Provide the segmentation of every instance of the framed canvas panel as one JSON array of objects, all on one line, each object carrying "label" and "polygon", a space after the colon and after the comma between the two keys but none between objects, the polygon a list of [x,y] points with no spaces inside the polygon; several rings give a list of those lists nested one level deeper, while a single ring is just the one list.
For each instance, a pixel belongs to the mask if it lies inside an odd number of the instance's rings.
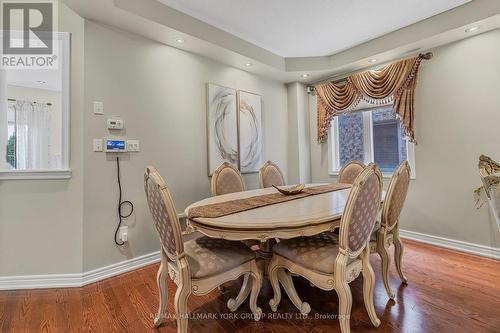
[{"label": "framed canvas panel", "polygon": [[236,102],[236,90],[211,83],[207,83],[207,133],[208,139],[208,173],[210,177],[216,168],[224,162],[228,162],[236,166],[239,166],[237,121]]},{"label": "framed canvas panel", "polygon": [[262,153],[262,99],[260,95],[255,94],[244,91],[237,91],[238,117],[238,132],[239,154],[239,165],[241,173],[249,173],[258,172],[263,160]]}]

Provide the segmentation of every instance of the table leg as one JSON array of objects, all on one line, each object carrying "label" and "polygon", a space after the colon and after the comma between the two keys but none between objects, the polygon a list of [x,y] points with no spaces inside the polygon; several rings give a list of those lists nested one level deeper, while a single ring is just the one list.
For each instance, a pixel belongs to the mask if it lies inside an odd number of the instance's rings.
[{"label": "table leg", "polygon": [[[302,302],[296,291],[290,272],[282,268],[278,269],[278,279],[291,301],[299,310],[303,314],[308,314],[311,310],[310,305],[306,302]],[[269,263],[272,258],[272,247],[275,242],[274,238],[260,243],[258,254],[258,265],[266,278],[268,275],[268,269]],[[228,306],[231,311],[235,311],[248,297],[251,287],[251,283],[249,280],[248,276],[245,276],[243,284],[237,297],[228,301]]]},{"label": "table leg", "polygon": [[228,300],[227,305],[229,309],[229,310],[233,312],[237,310],[240,305],[247,299],[250,293],[251,289],[250,275],[246,274],[244,277],[243,283],[241,288],[236,298],[234,299],[232,298]]},{"label": "table leg", "polygon": [[290,272],[282,268],[278,268],[277,273],[278,271],[278,279],[281,284],[285,290],[289,298],[302,314],[308,314],[311,310],[310,305],[306,302],[302,302],[296,291]]},{"label": "table leg", "polygon": [[273,238],[272,240],[267,240],[263,242],[261,242],[259,246],[260,248],[258,252],[258,258],[260,258],[259,262],[259,266],[261,269],[265,278],[266,277],[268,276],[268,269],[269,263],[272,258],[273,253],[272,251],[272,247],[275,243],[276,242]]},{"label": "table leg", "polygon": [[[275,239],[259,243],[259,250],[257,256],[257,264],[260,269],[265,277],[267,277],[268,267],[269,260],[272,258],[272,246]],[[235,299],[229,299],[227,305],[229,310],[233,312],[237,310],[240,305],[247,299],[250,293],[252,285],[249,275],[245,275],[244,278],[243,283],[237,296]]]}]

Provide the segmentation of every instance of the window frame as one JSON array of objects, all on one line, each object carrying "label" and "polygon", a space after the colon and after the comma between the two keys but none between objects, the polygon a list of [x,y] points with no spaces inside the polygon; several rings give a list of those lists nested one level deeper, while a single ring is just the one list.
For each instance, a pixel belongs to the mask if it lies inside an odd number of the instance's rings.
[{"label": "window frame", "polygon": [[71,53],[71,34],[68,32],[53,32],[55,40],[62,41],[62,48],[60,51],[60,65],[63,69],[62,78],[61,105],[61,163],[61,168],[55,169],[19,170],[6,170],[0,169],[0,180],[33,180],[70,179],[72,176],[72,171],[70,167],[70,105],[70,83],[71,61],[70,55]]},{"label": "window frame", "polygon": [[[333,117],[328,135],[328,171],[330,176],[338,176],[341,168],[340,164],[339,147],[339,130],[338,117]],[[378,106],[369,108],[365,108],[353,111],[351,112],[363,112],[364,148],[364,152],[365,160],[360,162],[368,164],[374,161],[373,136],[373,126],[372,111],[379,109],[390,107],[390,105],[383,106]],[[407,151],[407,159],[410,165],[411,170],[410,175],[410,179],[416,179],[415,160],[415,144],[406,139]],[[394,172],[382,172],[383,178],[391,178]]]}]

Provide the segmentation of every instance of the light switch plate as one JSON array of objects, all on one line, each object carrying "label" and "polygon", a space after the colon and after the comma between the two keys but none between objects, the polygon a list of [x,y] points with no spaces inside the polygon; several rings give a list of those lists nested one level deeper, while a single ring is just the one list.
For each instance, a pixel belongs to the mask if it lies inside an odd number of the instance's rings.
[{"label": "light switch plate", "polygon": [[93,142],[93,151],[96,152],[102,152],[103,150],[103,140],[101,139],[94,139]]},{"label": "light switch plate", "polygon": [[127,143],[127,151],[132,152],[139,152],[140,150],[140,141],[138,140],[128,140]]},{"label": "light switch plate", "polygon": [[95,101],[93,103],[93,108],[94,114],[99,115],[103,115],[104,113],[104,109],[103,102]]}]

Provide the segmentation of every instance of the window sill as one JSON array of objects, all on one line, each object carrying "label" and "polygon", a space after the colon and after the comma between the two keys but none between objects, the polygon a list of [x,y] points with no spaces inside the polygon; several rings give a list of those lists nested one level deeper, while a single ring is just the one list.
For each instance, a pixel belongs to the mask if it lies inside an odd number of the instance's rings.
[{"label": "window sill", "polygon": [[70,179],[72,175],[72,171],[69,169],[62,169],[60,170],[26,170],[0,171],[0,180],[53,180]]},{"label": "window sill", "polygon": [[[386,173],[382,172],[383,178],[386,179],[391,179],[393,175],[393,173]],[[329,174],[329,176],[334,177],[338,177],[339,175],[339,171],[330,171]],[[413,175],[411,175],[410,178],[411,180],[415,180],[417,178]]]}]

